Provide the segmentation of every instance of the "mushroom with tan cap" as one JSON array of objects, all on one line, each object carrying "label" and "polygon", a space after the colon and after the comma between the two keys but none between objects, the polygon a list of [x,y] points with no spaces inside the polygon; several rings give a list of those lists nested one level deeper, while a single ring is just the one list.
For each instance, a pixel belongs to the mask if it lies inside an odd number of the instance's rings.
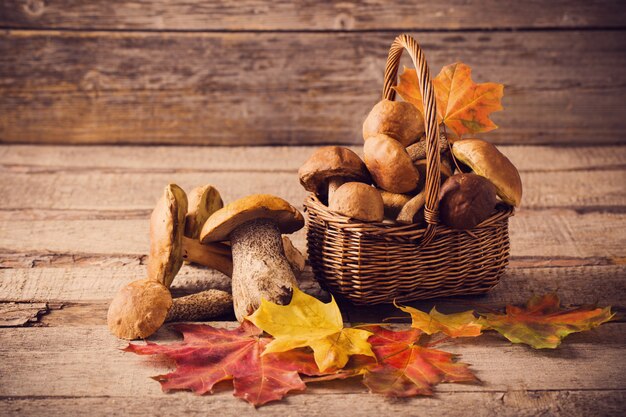
[{"label": "mushroom with tan cap", "polygon": [[208,290],[187,296],[173,299],[169,290],[160,282],[147,278],[134,281],[121,288],[112,301],[108,309],[107,322],[109,330],[117,337],[129,340],[148,337],[158,330],[167,321],[195,321],[218,317],[227,313],[232,309],[232,297],[228,293],[218,290]]},{"label": "mushroom with tan cap", "polygon": [[363,138],[367,141],[369,137],[380,134],[384,134],[400,142],[404,147],[408,146],[417,141],[424,132],[424,120],[420,111],[413,104],[406,102],[399,102],[386,99],[383,99],[374,106],[363,123]]},{"label": "mushroom with tan cap", "polygon": [[380,188],[395,193],[407,193],[416,189],[419,181],[419,174],[407,152],[404,146],[394,139],[384,134],[378,134],[367,139],[364,145],[364,157],[365,163],[376,185]]},{"label": "mushroom with tan cap", "polygon": [[349,182],[342,185],[338,188],[329,202],[329,209],[349,217],[366,222],[381,222],[384,217],[384,206],[382,198],[378,190],[371,186],[363,183],[355,182]]},{"label": "mushroom with tan cap", "polygon": [[300,212],[283,199],[271,195],[255,194],[240,199],[228,204],[213,214],[204,225],[201,234],[201,243],[218,242],[230,239],[232,248],[233,262],[232,289],[234,308],[237,319],[241,321],[258,308],[262,298],[281,305],[289,304],[293,289],[297,284],[294,274],[285,255],[280,233],[292,233],[304,227],[304,220]]},{"label": "mushroom with tan cap", "polygon": [[[159,328],[164,321],[197,320],[213,318],[226,313],[232,306],[232,299],[229,294],[218,290],[209,290],[172,300],[169,287],[183,263],[183,246],[186,241],[202,246],[199,242],[183,237],[185,224],[184,220],[187,212],[187,198],[183,190],[175,184],[171,184],[166,187],[151,216],[150,239],[150,252],[148,260],[148,278],[132,282],[121,289],[114,298],[109,308],[107,320],[110,331],[120,338],[131,339],[147,337]],[[219,256],[205,256],[207,266],[219,265],[227,273],[228,265],[232,265],[229,253]],[[208,249],[216,245],[205,245]]]},{"label": "mushroom with tan cap", "polygon": [[336,189],[345,182],[358,182],[371,183],[371,178],[365,165],[358,155],[349,149],[336,146],[327,146],[316,150],[299,169],[299,176],[300,182],[306,190],[321,196],[328,195],[329,200]]},{"label": "mushroom with tan cap", "polygon": [[505,203],[517,207],[521,203],[522,193],[522,182],[518,171],[508,158],[504,155],[492,144],[483,140],[477,139],[463,139],[454,142],[452,146],[452,151],[457,160],[468,166],[475,173],[486,178],[493,183],[496,188],[497,194]]},{"label": "mushroom with tan cap", "polygon": [[219,271],[229,276],[232,274],[232,260],[229,246],[219,243],[207,245],[201,245],[197,239],[191,239],[184,236],[188,204],[185,192],[175,184],[169,184],[152,212],[150,226],[150,254],[148,260],[148,275],[154,279],[159,281],[169,288],[175,276],[180,269],[184,260],[202,265]]},{"label": "mushroom with tan cap", "polygon": [[216,211],[223,207],[223,201],[219,192],[216,188],[208,184],[193,189],[188,195],[188,208],[185,219],[185,236],[192,239],[198,239],[203,225],[210,216]]}]

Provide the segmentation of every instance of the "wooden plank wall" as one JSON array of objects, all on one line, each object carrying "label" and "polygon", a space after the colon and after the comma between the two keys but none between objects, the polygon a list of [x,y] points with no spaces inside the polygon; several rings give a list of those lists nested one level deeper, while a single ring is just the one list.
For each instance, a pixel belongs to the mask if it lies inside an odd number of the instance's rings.
[{"label": "wooden plank wall", "polygon": [[189,2],[185,0],[68,0],[64,1],[0,0],[0,143],[90,143],[259,145],[264,144],[305,145],[327,143],[359,144],[361,121],[379,97],[387,49],[396,34],[409,31],[423,45],[434,74],[443,65],[459,60],[472,65],[476,81],[496,81],[505,83],[505,112],[493,116],[501,128],[488,136],[500,144],[591,144],[624,143],[626,127],[626,3],[622,0],[441,0],[347,0],[340,2],[309,0],[292,1],[222,0]]}]

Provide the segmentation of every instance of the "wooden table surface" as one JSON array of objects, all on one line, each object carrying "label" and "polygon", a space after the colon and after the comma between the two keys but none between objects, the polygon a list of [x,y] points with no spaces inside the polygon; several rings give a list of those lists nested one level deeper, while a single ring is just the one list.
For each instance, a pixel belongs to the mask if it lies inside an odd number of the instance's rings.
[{"label": "wooden table surface", "polygon": [[[126,343],[108,334],[105,321],[107,304],[119,286],[145,275],[149,214],[165,183],[175,182],[187,189],[210,182],[218,187],[227,201],[255,192],[272,193],[299,204],[306,194],[297,181],[296,170],[314,148],[310,147],[241,147],[55,146],[1,145],[0,156],[0,415],[162,415],[253,414],[255,408],[233,397],[227,388],[211,396],[198,396],[185,392],[163,395],[158,383],[148,377],[166,372],[164,363],[119,351]],[[595,330],[570,336],[558,350],[539,351],[509,343],[497,335],[447,343],[445,349],[462,355],[483,382],[479,385],[440,384],[434,397],[397,400],[372,395],[359,383],[345,381],[321,384],[256,411],[259,415],[468,415],[623,415],[625,410],[626,368],[624,361],[626,325],[622,320],[626,299],[626,146],[501,146],[520,170],[524,185],[524,203],[510,223],[511,263],[499,286],[487,296],[434,301],[445,311],[463,308],[471,301],[499,309],[510,303],[521,303],[531,295],[557,290],[564,303],[612,305],[619,313],[616,320]],[[174,283],[174,293],[180,295],[211,287],[228,288],[228,280],[220,274],[185,266]],[[360,309],[342,305],[346,321],[376,321],[398,314],[388,307]],[[155,341],[173,340],[176,336],[165,328],[151,338]],[[304,233],[299,231],[294,238],[297,247],[305,248]],[[309,273],[303,286],[317,292]],[[414,304],[426,309],[433,301]]]}]

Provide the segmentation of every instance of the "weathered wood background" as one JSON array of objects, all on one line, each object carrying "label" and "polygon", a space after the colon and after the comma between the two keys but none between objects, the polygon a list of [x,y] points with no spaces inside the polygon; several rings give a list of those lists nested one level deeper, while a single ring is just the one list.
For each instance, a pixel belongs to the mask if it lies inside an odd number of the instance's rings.
[{"label": "weathered wood background", "polygon": [[[254,411],[222,386],[214,396],[163,395],[157,382],[147,377],[166,371],[170,364],[119,352],[126,345],[106,331],[107,305],[119,287],[144,275],[149,236],[148,217],[166,182],[176,182],[186,189],[208,183],[216,185],[227,202],[254,192],[277,194],[298,206],[305,196],[295,174],[298,168],[320,143],[345,143],[360,151],[362,119],[379,97],[387,49],[397,33],[410,32],[422,44],[435,74],[442,65],[460,60],[473,66],[475,80],[505,82],[505,111],[492,116],[501,127],[488,135],[521,171],[525,202],[510,222],[511,262],[499,285],[486,296],[418,302],[413,305],[428,310],[435,302],[443,312],[458,311],[476,303],[495,310],[523,302],[531,295],[557,290],[564,303],[612,305],[618,315],[614,321],[588,333],[571,335],[557,351],[534,351],[489,333],[478,340],[451,341],[443,349],[461,354],[483,382],[477,385],[441,384],[435,397],[392,400],[369,394],[358,381],[322,384],[255,412],[261,415],[442,415],[553,416],[622,416],[626,414],[626,321],[626,2],[622,0],[356,0],[332,1],[46,0],[0,0],[0,363],[0,416],[128,415],[248,415]],[[228,277],[186,264],[172,287],[175,297],[208,288],[230,289]],[[342,304],[344,320],[376,322],[399,313],[391,306],[360,308]],[[321,294],[309,270],[300,284],[305,291]],[[151,340],[166,342],[177,337],[164,327]],[[296,246],[305,251],[304,230],[292,236]],[[292,145],[218,147],[197,145]]]},{"label": "weathered wood background", "polygon": [[127,0],[0,0],[0,141],[7,143],[71,143],[206,144],[228,145],[360,143],[360,123],[379,96],[386,53],[393,38],[402,31],[412,33],[424,47],[434,75],[441,66],[458,60],[472,65],[476,81],[497,81],[505,84],[505,111],[493,117],[501,128],[489,135],[494,142],[510,144],[591,144],[624,143],[626,127],[626,4],[623,0],[539,0],[517,1],[485,0],[349,0],[340,2],[309,0],[294,1],[224,0],[193,2],[182,0],[131,1]]}]

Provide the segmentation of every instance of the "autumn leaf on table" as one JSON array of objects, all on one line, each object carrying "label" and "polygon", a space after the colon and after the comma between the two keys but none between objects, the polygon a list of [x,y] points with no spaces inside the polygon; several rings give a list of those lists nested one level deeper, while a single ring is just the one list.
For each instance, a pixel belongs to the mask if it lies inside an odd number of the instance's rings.
[{"label": "autumn leaf on table", "polygon": [[261,331],[249,322],[244,322],[239,328],[232,330],[215,328],[207,325],[182,324],[174,327],[184,335],[183,342],[164,345],[149,343],[145,345],[129,344],[125,351],[146,355],[162,354],[176,361],[176,371],[155,377],[161,384],[164,391],[179,390],[190,390],[198,394],[210,393],[217,382],[233,379],[234,395],[256,406],[282,398],[290,391],[302,391],[306,387],[299,374],[316,375],[320,374],[311,354],[300,350],[264,355],[260,355],[271,339],[260,337]]},{"label": "autumn leaf on table", "polygon": [[262,300],[261,305],[248,319],[257,326],[271,335],[276,339],[266,346],[264,354],[272,352],[284,352],[296,348],[308,346],[313,350],[315,360],[322,373],[332,369],[340,369],[345,365],[351,355],[358,355],[375,356],[367,340],[372,333],[360,329],[344,328],[341,313],[334,299],[329,303],[324,303],[294,287],[292,299],[289,305],[283,306]]},{"label": "autumn leaf on table", "polygon": [[474,382],[479,381],[469,369],[467,364],[456,362],[453,354],[418,345],[421,334],[421,330],[413,329],[402,331],[394,331],[378,326],[367,327],[374,333],[369,340],[378,361],[377,365],[371,366],[365,369],[363,382],[372,392],[390,396],[403,397],[419,395],[432,395],[432,387],[441,382]]},{"label": "autumn leaf on table", "polygon": [[428,313],[419,310],[408,306],[396,306],[401,310],[411,315],[412,319],[412,323],[411,327],[418,329],[429,335],[436,333],[441,332],[450,337],[472,337],[479,336],[483,327],[475,316],[473,311],[468,311],[446,315],[437,311],[435,307]]},{"label": "autumn leaf on table", "polygon": [[568,334],[592,329],[612,319],[615,314],[610,312],[610,307],[602,308],[591,308],[561,309],[560,301],[556,294],[548,294],[541,296],[534,296],[528,302],[525,308],[508,305],[505,314],[481,313],[480,323],[484,325],[486,329],[494,329],[513,343],[524,343],[537,349],[546,348],[556,348]]},{"label": "autumn leaf on table", "polygon": [[[471,68],[460,62],[443,67],[441,71],[433,80],[433,85],[437,103],[438,119],[448,127],[459,137],[465,135],[491,131],[498,127],[488,116],[493,112],[503,110],[501,103],[503,95],[504,85],[496,83],[474,83],[471,77]],[[416,71],[409,68],[405,68],[398,85],[394,88],[404,100],[411,103],[423,112],[422,96],[419,87]]]}]

